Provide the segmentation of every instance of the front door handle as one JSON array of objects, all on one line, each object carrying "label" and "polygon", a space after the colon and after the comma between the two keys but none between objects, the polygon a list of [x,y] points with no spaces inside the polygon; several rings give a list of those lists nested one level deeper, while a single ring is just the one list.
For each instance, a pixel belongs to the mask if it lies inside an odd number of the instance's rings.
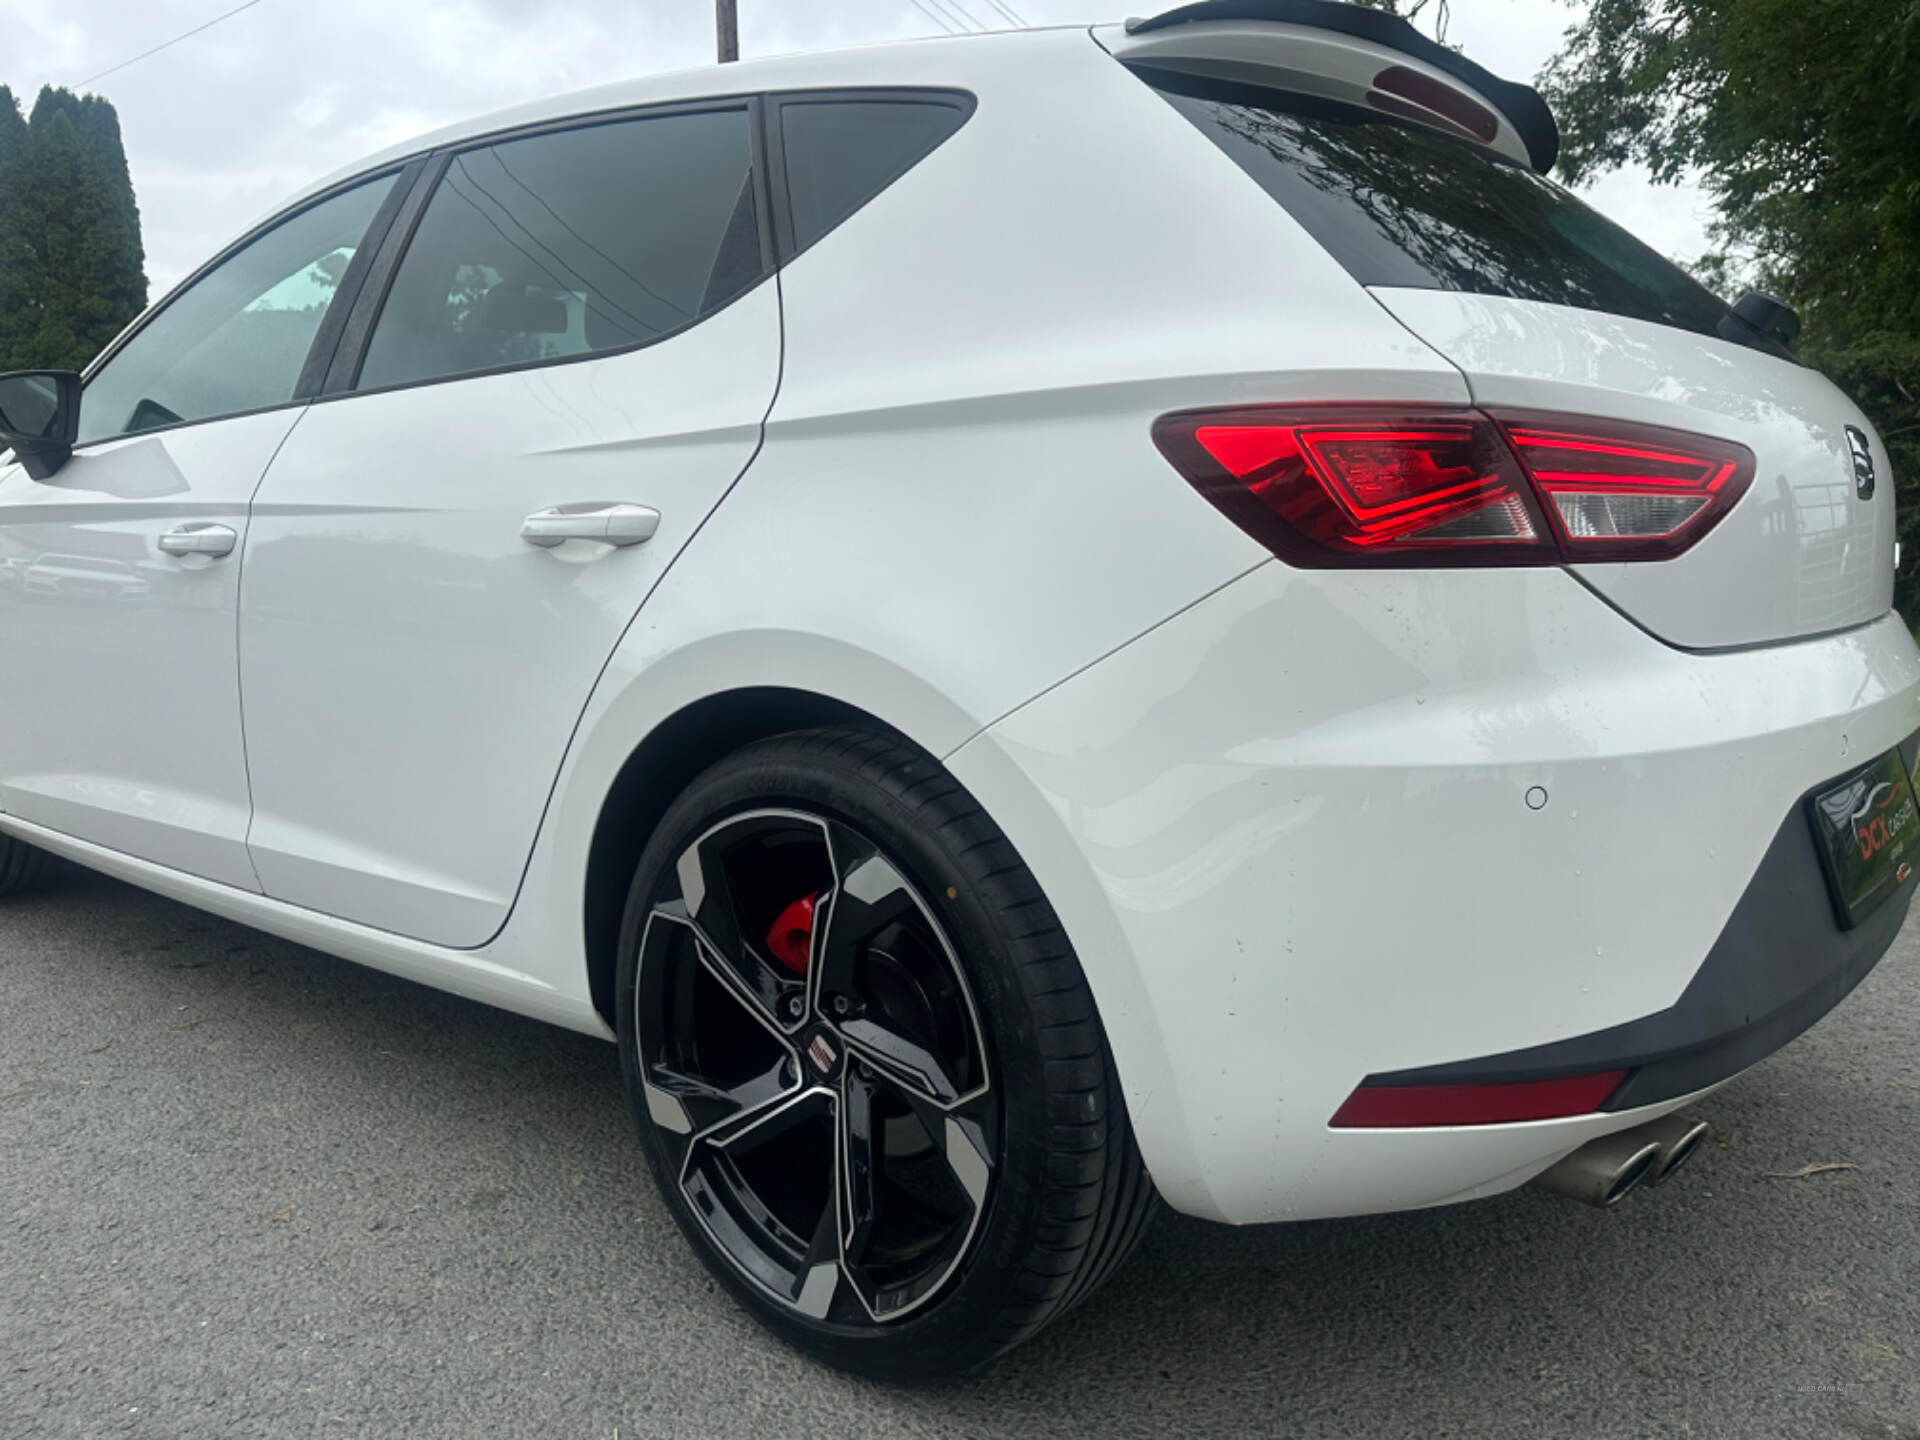
[{"label": "front door handle", "polygon": [[198,555],[214,558],[227,556],[233,551],[238,539],[236,531],[224,525],[214,524],[195,524],[180,527],[159,536],[158,546],[163,553],[176,556]]},{"label": "front door handle", "polygon": [[563,505],[535,512],[526,517],[521,528],[521,539],[540,548],[554,548],[571,539],[597,541],[618,547],[632,546],[649,540],[657,531],[661,517],[657,510],[637,504],[592,502],[583,504]]}]

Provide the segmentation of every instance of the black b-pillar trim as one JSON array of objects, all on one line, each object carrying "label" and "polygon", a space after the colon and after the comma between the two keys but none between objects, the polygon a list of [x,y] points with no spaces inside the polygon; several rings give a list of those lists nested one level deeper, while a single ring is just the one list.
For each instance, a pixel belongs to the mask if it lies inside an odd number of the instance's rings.
[{"label": "black b-pillar trim", "polygon": [[376,255],[426,164],[424,157],[408,163],[395,176],[387,194],[357,246],[312,343],[296,385],[293,399],[306,400],[320,394],[349,316],[374,265]]}]

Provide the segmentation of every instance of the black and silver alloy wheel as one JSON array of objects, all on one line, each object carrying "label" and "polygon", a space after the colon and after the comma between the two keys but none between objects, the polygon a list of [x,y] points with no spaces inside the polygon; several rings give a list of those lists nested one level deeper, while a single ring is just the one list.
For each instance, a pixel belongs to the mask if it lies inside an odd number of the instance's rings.
[{"label": "black and silver alloy wheel", "polygon": [[949,773],[900,737],[874,729],[800,731],[752,745],[710,767],[667,808],[636,867],[623,925],[615,1001],[629,1101],[668,1209],[716,1277],[776,1333],[841,1367],[885,1379],[923,1379],[968,1370],[1024,1339],[1092,1292],[1135,1247],[1155,1207],[1084,975],[1044,896],[1006,839]]},{"label": "black and silver alloy wheel", "polygon": [[998,1130],[997,1106],[974,1002],[954,952],[928,905],[872,841],[844,823],[796,810],[752,810],[715,824],[682,852],[651,909],[641,941],[634,1005],[648,1113],[669,1141],[682,1191],[719,1251],[773,1298],[816,1320],[885,1323],[903,1317],[935,1295],[965,1257],[987,1199]]}]

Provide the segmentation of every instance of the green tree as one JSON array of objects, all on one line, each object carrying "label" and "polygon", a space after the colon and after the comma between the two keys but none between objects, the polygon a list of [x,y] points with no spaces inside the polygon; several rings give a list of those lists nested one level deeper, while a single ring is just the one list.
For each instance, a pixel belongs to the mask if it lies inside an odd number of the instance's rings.
[{"label": "green tree", "polygon": [[0,371],[19,368],[18,357],[26,352],[24,333],[37,324],[36,300],[41,288],[39,263],[32,244],[25,200],[31,163],[31,135],[11,90],[0,85]]},{"label": "green tree", "polygon": [[[1715,252],[1700,263],[1703,276],[1727,294],[1757,283],[1797,306],[1805,323],[1800,355],[1846,388],[1869,415],[1892,451],[1902,502],[1902,538],[1910,555],[1920,550],[1920,292],[1920,0],[1592,0],[1585,24],[1572,30],[1540,82],[1563,127],[1562,176],[1573,184],[1628,162],[1645,163],[1660,182],[1697,172],[1716,204]],[[1899,600],[1912,617],[1920,582],[1903,576]]]},{"label": "green tree", "polygon": [[108,102],[96,96],[79,97],[64,89],[43,88],[27,121],[10,91],[0,86],[0,370],[43,367],[80,369],[146,305],[147,286],[138,214],[116,113]]}]

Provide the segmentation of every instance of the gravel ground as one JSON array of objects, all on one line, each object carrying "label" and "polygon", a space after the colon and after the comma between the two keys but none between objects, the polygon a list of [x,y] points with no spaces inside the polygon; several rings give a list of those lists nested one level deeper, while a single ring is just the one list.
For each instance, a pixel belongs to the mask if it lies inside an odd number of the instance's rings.
[{"label": "gravel ground", "polygon": [[[0,908],[0,1436],[465,1437],[1179,1435],[1920,1439],[1920,920],[1850,1002],[1808,1036],[1703,1104],[1717,1135],[1681,1180],[1605,1214],[1532,1193],[1422,1214],[1238,1231],[1165,1215],[1135,1262],[1070,1320],[967,1383],[893,1391],[826,1372],[771,1341],[716,1291],[656,1200],[625,1112],[614,1049],[333,960],[94,877]],[[1818,1163],[1851,1168],[1778,1179]]]}]

